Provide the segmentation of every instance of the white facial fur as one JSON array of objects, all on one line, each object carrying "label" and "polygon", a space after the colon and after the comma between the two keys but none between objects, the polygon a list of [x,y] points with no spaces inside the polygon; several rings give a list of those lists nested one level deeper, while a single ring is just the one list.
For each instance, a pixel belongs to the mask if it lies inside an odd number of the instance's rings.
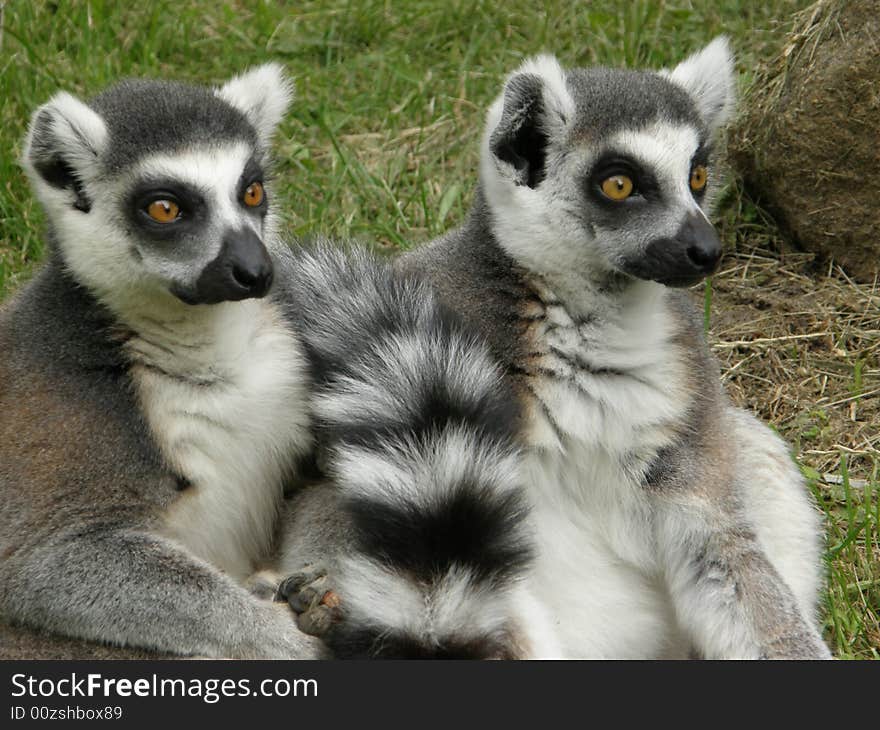
[{"label": "white facial fur", "polygon": [[[560,270],[570,265],[571,245],[584,235],[580,226],[572,225],[561,202],[546,193],[546,187],[533,188],[515,183],[515,172],[512,166],[496,157],[490,150],[490,138],[501,120],[504,103],[503,92],[489,108],[482,144],[480,175],[493,216],[493,221],[499,242],[515,259],[530,269],[541,272],[546,267],[556,269],[555,263],[565,261]],[[574,112],[574,103],[566,88],[564,71],[553,56],[544,55],[526,61],[510,78],[520,73],[532,73],[544,81],[543,98],[545,108],[544,127],[556,139],[563,137]]]},{"label": "white facial fur", "polygon": [[195,270],[199,271],[219,253],[223,232],[230,229],[237,230],[251,229],[260,236],[262,226],[259,218],[247,212],[239,200],[238,185],[241,174],[253,151],[243,144],[196,150],[174,155],[156,155],[139,163],[131,176],[137,180],[154,176],[179,181],[201,192],[211,212],[210,218],[201,234],[202,246],[199,251],[189,251],[183,261],[174,261],[157,254],[154,247],[135,244],[135,248],[145,267],[164,282],[183,281]]},{"label": "white facial fur", "polygon": [[623,252],[632,247],[645,246],[654,238],[674,236],[683,220],[691,214],[705,215],[689,187],[691,161],[699,146],[698,133],[693,127],[659,122],[642,129],[622,131],[612,138],[608,147],[624,151],[639,162],[656,176],[665,194],[664,208],[653,216],[650,225],[636,230],[645,237],[641,240],[619,241],[614,230],[604,230],[597,228],[596,244],[606,260],[613,261]]},{"label": "white facial fur", "polygon": [[[173,298],[169,291],[172,284],[189,284],[195,281],[205,266],[219,254],[225,230],[250,228],[261,235],[259,218],[246,212],[238,200],[238,181],[252,152],[244,143],[214,148],[209,147],[172,155],[159,154],[143,160],[118,178],[98,181],[88,186],[88,192],[93,202],[91,213],[85,215],[69,206],[58,206],[56,217],[57,234],[67,265],[77,280],[86,284],[92,292],[122,317],[129,308],[142,306],[141,298],[153,295],[161,300]],[[139,180],[157,177],[182,182],[201,192],[210,212],[194,243],[182,251],[168,252],[137,235],[130,235],[131,226],[125,218],[128,192]]]}]

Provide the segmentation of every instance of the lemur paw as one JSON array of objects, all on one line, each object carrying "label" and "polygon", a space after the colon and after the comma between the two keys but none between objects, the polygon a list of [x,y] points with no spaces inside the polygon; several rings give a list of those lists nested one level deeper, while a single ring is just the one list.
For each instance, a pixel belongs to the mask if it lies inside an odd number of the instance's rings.
[{"label": "lemur paw", "polygon": [[337,593],[333,590],[325,568],[313,566],[305,566],[303,570],[284,579],[279,585],[275,596],[276,600],[288,602],[296,617],[296,623],[300,630],[307,634],[318,637],[325,637],[342,619],[341,599]]}]

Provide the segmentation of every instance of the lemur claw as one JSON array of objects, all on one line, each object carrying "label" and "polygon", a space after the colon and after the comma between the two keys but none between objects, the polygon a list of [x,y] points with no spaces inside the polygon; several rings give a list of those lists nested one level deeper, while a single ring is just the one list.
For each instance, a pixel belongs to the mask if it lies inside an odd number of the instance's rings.
[{"label": "lemur claw", "polygon": [[279,585],[275,598],[279,601],[287,601],[296,616],[297,626],[305,633],[318,637],[325,636],[342,619],[341,598],[330,586],[330,582],[324,569],[306,566],[303,570],[287,577]]}]

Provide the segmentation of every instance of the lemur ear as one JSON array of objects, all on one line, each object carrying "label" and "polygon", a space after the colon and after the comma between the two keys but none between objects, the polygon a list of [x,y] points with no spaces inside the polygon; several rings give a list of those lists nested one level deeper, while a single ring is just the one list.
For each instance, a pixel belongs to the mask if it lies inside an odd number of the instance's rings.
[{"label": "lemur ear", "polygon": [[734,61],[728,40],[725,36],[719,36],[700,51],[690,56],[671,71],[663,72],[673,81],[685,89],[693,97],[702,118],[713,132],[720,128],[727,120],[733,111],[735,103],[735,88]]},{"label": "lemur ear", "polygon": [[573,111],[573,103],[566,87],[564,72],[554,57],[540,56],[526,62],[508,78],[502,95],[489,110],[487,124],[489,152],[498,160],[500,169],[511,172],[516,184],[534,188],[544,179],[546,150],[550,136],[561,131]]},{"label": "lemur ear", "polygon": [[269,144],[276,128],[284,116],[293,96],[293,84],[287,77],[281,65],[277,63],[268,63],[252,69],[232,79],[218,89],[216,93],[227,102],[241,111],[255,128],[264,144]]},{"label": "lemur ear", "polygon": [[84,184],[98,172],[100,156],[104,150],[107,142],[107,128],[101,117],[82,101],[67,93],[61,92],[35,111],[32,117],[24,148],[23,163],[31,176],[59,190],[71,189],[75,194],[74,206],[87,212],[91,205],[84,191]]}]

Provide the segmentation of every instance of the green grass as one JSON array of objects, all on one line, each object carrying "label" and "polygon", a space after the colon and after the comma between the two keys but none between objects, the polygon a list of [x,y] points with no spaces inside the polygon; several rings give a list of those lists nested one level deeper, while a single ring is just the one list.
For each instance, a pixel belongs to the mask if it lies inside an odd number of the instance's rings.
[{"label": "green grass", "polygon": [[[60,88],[86,97],[123,76],[155,76],[218,83],[249,66],[272,59],[283,62],[297,83],[297,98],[279,136],[277,148],[279,190],[288,227],[295,235],[315,231],[363,239],[383,248],[406,248],[461,221],[475,181],[476,154],[484,110],[497,92],[501,78],[525,56],[544,50],[555,52],[565,65],[671,65],[721,32],[731,35],[743,84],[748,84],[754,64],[777,48],[788,17],[807,0],[696,0],[677,2],[530,2],[515,0],[494,3],[435,0],[335,2],[151,2],[0,0],[3,14],[0,54],[0,295],[1,299],[26,279],[44,254],[42,215],[16,162],[30,113]],[[830,521],[828,638],[841,656],[876,657],[878,649],[878,486],[876,466],[866,486],[856,489],[845,481],[834,496],[825,488],[815,488]],[[734,191],[727,207],[738,211],[743,203]],[[708,286],[705,301],[707,324],[712,303]],[[854,373],[853,388],[861,388],[861,371]]]},{"label": "green grass", "polygon": [[526,55],[551,49],[568,65],[660,65],[672,63],[720,32],[730,33],[741,55],[740,66],[746,70],[774,42],[773,24],[803,2],[607,2],[538,4],[517,0],[494,3],[409,1],[196,3],[191,0],[132,2],[11,0],[5,3],[0,68],[0,296],[22,278],[43,254],[41,215],[17,166],[19,147],[31,112],[60,88],[86,97],[123,76],[158,76],[217,83],[250,65],[273,59],[283,62],[298,84],[297,98],[277,145],[285,210],[294,233],[318,230],[337,235],[352,235],[383,245],[404,247],[437,233],[462,217],[473,184],[477,145],[485,107],[498,91],[500,79]]},{"label": "green grass", "polygon": [[811,488],[826,515],[828,528],[826,560],[829,574],[826,605],[828,609],[825,618],[826,635],[831,638],[837,655],[842,658],[867,658],[880,659],[880,636],[877,631],[880,614],[880,492],[880,461],[875,460],[870,476],[854,485],[848,472],[846,454],[841,454],[840,485],[818,487],[818,475],[805,468]]}]

